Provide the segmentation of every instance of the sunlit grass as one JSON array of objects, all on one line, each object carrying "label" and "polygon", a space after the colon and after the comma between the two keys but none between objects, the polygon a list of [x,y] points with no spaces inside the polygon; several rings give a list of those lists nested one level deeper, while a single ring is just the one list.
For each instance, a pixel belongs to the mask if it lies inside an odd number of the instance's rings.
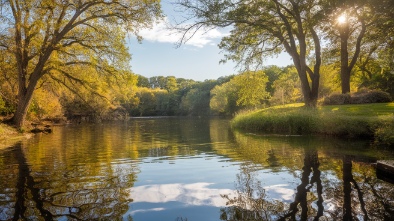
[{"label": "sunlit grass", "polygon": [[0,149],[10,146],[14,143],[19,141],[23,139],[26,135],[23,134],[18,132],[15,128],[5,124],[0,123]]},{"label": "sunlit grass", "polygon": [[342,105],[335,105],[323,106],[318,109],[326,113],[330,112],[332,113],[344,115],[348,115],[369,116],[377,116],[390,115],[394,114],[394,103],[379,103],[375,104],[364,104]]},{"label": "sunlit grass", "polygon": [[394,103],[380,103],[376,104],[340,105],[321,106],[316,109],[310,109],[306,108],[301,104],[296,104],[277,106],[243,114],[237,115],[232,122],[232,127],[247,131],[286,134],[297,134],[301,135],[310,134],[319,134],[348,137],[357,137],[374,138],[378,141],[394,144]]}]

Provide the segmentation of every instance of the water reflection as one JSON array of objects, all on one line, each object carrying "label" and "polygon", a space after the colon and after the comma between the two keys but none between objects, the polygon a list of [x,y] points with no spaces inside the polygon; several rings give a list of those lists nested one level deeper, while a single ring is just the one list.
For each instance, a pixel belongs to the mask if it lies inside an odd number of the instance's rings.
[{"label": "water reflection", "polygon": [[135,119],[125,123],[102,125],[77,125],[58,128],[51,134],[38,136],[26,142],[4,150],[0,150],[0,220],[175,220],[180,217],[184,220],[372,220],[394,220],[394,185],[377,179],[373,164],[378,159],[394,159],[392,150],[371,149],[367,142],[350,142],[324,138],[264,136],[229,131],[227,119],[156,118],[152,119]]},{"label": "water reflection", "polygon": [[[125,197],[129,194],[127,187],[133,186],[134,180],[133,165],[92,165],[88,164],[70,165],[65,164],[51,165],[47,165],[44,170],[33,170],[32,162],[28,162],[25,155],[25,151],[21,144],[17,144],[11,150],[7,151],[11,161],[9,165],[14,168],[12,179],[2,179],[1,185],[6,192],[4,201],[6,205],[1,205],[1,220],[7,220],[13,218],[13,220],[36,220],[40,217],[46,220],[56,220],[61,219],[82,220],[105,219],[105,217],[111,217],[111,219],[120,219],[127,210],[130,200]],[[4,177],[7,170],[2,170],[1,176]]]},{"label": "water reflection", "polygon": [[[232,198],[227,195],[222,195],[227,201],[228,206],[221,210],[221,220],[334,220],[394,220],[394,192],[393,185],[377,179],[375,175],[375,169],[371,163],[376,161],[375,157],[371,157],[369,151],[358,153],[348,148],[344,150],[337,150],[336,154],[326,142],[324,149],[312,148],[311,145],[317,146],[319,140],[312,140],[308,143],[301,144],[296,142],[282,142],[282,148],[275,148],[276,152],[284,152],[293,151],[291,156],[292,160],[285,155],[277,155],[273,172],[277,171],[276,167],[280,166],[287,168],[288,172],[299,178],[291,202],[286,202],[284,197],[280,200],[276,200],[268,193],[273,189],[263,186],[261,182],[265,175],[258,174],[255,169],[251,169],[250,165],[246,167],[237,175],[236,196]],[[236,133],[236,139],[239,145],[238,153],[246,159],[250,159],[255,165],[271,167],[273,152],[271,148],[278,140],[266,137],[253,136]],[[291,189],[283,188],[281,192],[291,192]],[[267,153],[256,157],[255,152]],[[302,164],[298,159],[299,155],[303,156]],[[297,171],[301,172],[298,176],[295,172]]]},{"label": "water reflection", "polygon": [[251,167],[245,164],[242,168],[241,173],[237,175],[235,196],[233,197],[230,195],[225,194],[221,196],[227,200],[227,207],[222,209],[220,217],[221,220],[235,221],[242,220],[270,220],[270,219],[278,216],[279,212],[283,210],[284,204],[280,201],[268,200],[267,196],[266,191],[263,187],[260,180],[257,178],[255,168]]},{"label": "water reflection", "polygon": [[197,183],[185,184],[175,183],[171,184],[151,185],[147,185],[135,187],[131,189],[131,197],[135,203],[141,202],[154,203],[164,203],[174,201],[180,202],[185,204],[189,206],[208,206],[221,207],[226,205],[225,200],[219,194],[228,194],[233,191],[230,189],[226,189],[210,188],[208,187],[214,183],[208,183],[201,182]]}]

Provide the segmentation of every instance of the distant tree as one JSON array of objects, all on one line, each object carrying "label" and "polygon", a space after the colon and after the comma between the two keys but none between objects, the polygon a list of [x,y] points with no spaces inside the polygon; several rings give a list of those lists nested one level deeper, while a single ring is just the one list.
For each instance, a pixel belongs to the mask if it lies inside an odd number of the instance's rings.
[{"label": "distant tree", "polygon": [[171,108],[170,101],[169,101],[171,96],[168,91],[159,89],[161,90],[155,89],[157,90],[153,90],[153,93],[156,99],[155,100],[155,113],[150,115],[153,115],[164,116],[169,115],[169,113]]},{"label": "distant tree", "polygon": [[261,106],[264,102],[269,96],[269,94],[266,90],[266,85],[268,81],[268,78],[263,71],[257,71],[253,72],[249,71],[250,72],[245,72],[232,78],[229,82],[217,86],[211,90],[212,97],[210,102],[210,106],[213,111],[223,114],[233,114],[237,111],[243,108],[248,108],[257,107]]},{"label": "distant tree", "polygon": [[238,111],[240,109],[237,104],[237,94],[238,86],[240,85],[235,85],[235,83],[230,81],[221,85],[218,85],[211,90],[212,97],[210,101],[210,106],[212,113],[223,115],[231,115]]},{"label": "distant tree", "polygon": [[181,108],[181,114],[186,115],[194,114],[193,113],[196,108],[197,110],[197,105],[195,104],[198,104],[202,96],[200,95],[200,91],[197,89],[192,89],[188,91],[186,95],[182,97],[182,100],[180,108]]},{"label": "distant tree", "polygon": [[167,77],[166,78],[166,82],[164,88],[165,89],[169,92],[174,92],[179,89],[178,84],[175,77],[173,76],[169,76]]},{"label": "distant tree", "polygon": [[176,79],[177,83],[179,89],[177,93],[180,97],[183,97],[194,85],[198,83],[199,82],[193,81],[195,80],[180,78],[178,78]]},{"label": "distant tree", "polygon": [[156,80],[157,82],[158,87],[161,89],[165,89],[167,81],[166,77],[162,76],[157,76]]},{"label": "distant tree", "polygon": [[[154,90],[146,88],[139,88],[137,91],[136,95],[138,99],[136,110],[137,113],[132,114],[132,115],[136,115],[137,114],[140,116],[149,116],[156,115],[156,110],[157,104],[156,106],[157,99],[155,95]],[[161,89],[156,89],[159,90]]]},{"label": "distant tree", "polygon": [[140,87],[146,87],[150,88],[151,86],[149,82],[149,79],[143,76],[139,75],[138,76],[138,81],[137,86]]},{"label": "distant tree", "polygon": [[267,86],[266,87],[266,91],[270,93],[271,95],[272,96],[274,92],[273,85],[272,85],[275,80],[277,80],[282,73],[283,72],[283,68],[274,65],[270,65],[263,68],[262,70],[268,78]]},{"label": "distant tree", "polygon": [[319,91],[319,96],[320,98],[328,96],[333,93],[341,91],[341,79],[339,74],[338,73],[337,65],[335,64],[326,64],[321,66],[321,75]]},{"label": "distant tree", "polygon": [[217,85],[217,81],[215,80],[205,80],[204,82],[200,82],[195,84],[192,89],[189,90],[186,95],[185,95],[181,98],[182,100],[180,106],[182,114],[187,115],[192,115],[199,116],[210,115],[210,101],[211,95],[210,90]]},{"label": "distant tree", "polygon": [[104,74],[113,74],[118,69],[125,68],[129,58],[124,40],[126,31],[137,32],[140,27],[145,27],[161,14],[159,2],[154,0],[142,1],[91,0],[83,1],[63,1],[59,0],[49,1],[43,1],[27,0],[21,1],[1,0],[0,5],[2,26],[0,36],[0,47],[12,53],[16,62],[18,81],[18,102],[13,120],[17,127],[22,127],[36,87],[45,75],[61,83],[65,78],[76,83],[82,83],[69,68],[78,65],[82,65],[94,67]]},{"label": "distant tree", "polygon": [[238,97],[237,101],[237,105],[248,107],[257,107],[263,103],[263,101],[269,97],[269,95],[266,91],[266,85],[268,81],[268,77],[266,75],[263,71],[255,71],[253,72],[249,71],[235,77],[230,81],[234,81],[239,86],[239,90],[237,91]]},{"label": "distant tree", "polygon": [[273,82],[272,86],[274,90],[274,93],[271,100],[271,104],[275,105],[299,102],[302,98],[301,87],[297,73],[297,70],[293,67],[289,67],[285,68],[283,72],[279,77],[278,79]]}]

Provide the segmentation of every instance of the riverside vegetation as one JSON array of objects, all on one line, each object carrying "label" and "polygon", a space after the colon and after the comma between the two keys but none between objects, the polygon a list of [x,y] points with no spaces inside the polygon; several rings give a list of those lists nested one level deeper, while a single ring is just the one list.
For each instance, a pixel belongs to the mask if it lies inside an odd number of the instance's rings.
[{"label": "riverside vegetation", "polygon": [[378,143],[382,143],[392,145],[394,144],[394,103],[367,104],[335,105],[322,106],[315,109],[310,109],[306,108],[300,103],[272,107],[260,110],[242,113],[238,114],[232,121],[232,126],[245,131],[254,132],[260,132],[277,133],[291,135],[303,135],[316,134],[358,138],[372,138]]}]

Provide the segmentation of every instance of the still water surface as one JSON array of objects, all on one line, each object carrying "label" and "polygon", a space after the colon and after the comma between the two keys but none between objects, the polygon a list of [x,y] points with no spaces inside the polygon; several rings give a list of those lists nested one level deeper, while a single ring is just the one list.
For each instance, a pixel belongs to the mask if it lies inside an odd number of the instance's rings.
[{"label": "still water surface", "polygon": [[161,220],[168,221],[267,220],[368,220],[394,220],[394,185],[377,178],[373,164],[380,159],[394,159],[393,150],[372,148],[364,141],[344,141],[331,138],[268,136],[235,132],[230,130],[228,120],[201,118],[141,118],[118,123],[91,125],[71,125],[54,128],[53,134],[42,134],[22,143],[0,151],[0,220],[95,220],[129,220],[140,221]]}]

